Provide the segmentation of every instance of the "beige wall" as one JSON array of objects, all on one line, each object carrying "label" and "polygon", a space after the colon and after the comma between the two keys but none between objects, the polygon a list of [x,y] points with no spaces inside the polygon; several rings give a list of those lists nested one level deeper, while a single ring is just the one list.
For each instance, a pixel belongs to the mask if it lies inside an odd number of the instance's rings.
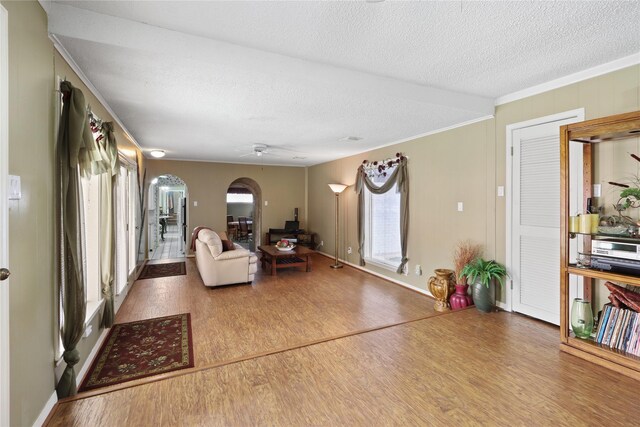
[{"label": "beige wall", "polygon": [[[56,373],[54,369],[55,345],[57,338],[57,295],[55,287],[54,248],[54,195],[53,191],[54,171],[54,88],[56,75],[63,77],[82,90],[93,111],[106,122],[113,119],[66,63],[55,51],[47,33],[47,17],[41,6],[36,1],[24,2],[3,1],[2,5],[8,10],[9,19],[9,173],[21,176],[22,200],[9,202],[9,252],[12,275],[10,283],[10,326],[11,376],[10,393],[12,425],[32,425],[55,389]],[[93,333],[87,338],[82,339],[78,346],[81,358],[76,370],[82,366],[101,332],[99,328],[99,315],[92,321]],[[140,155],[117,124],[115,130],[119,145],[133,156]],[[57,368],[58,374],[64,364]]]},{"label": "beige wall", "polygon": [[[506,125],[579,108],[585,108],[585,120],[633,111],[640,110],[640,64],[631,67],[551,91],[497,107],[496,112],[496,171],[499,185],[505,185],[506,167]],[[602,184],[603,195],[611,197],[611,188],[607,183],[610,177],[618,177],[616,165],[626,168],[634,166],[627,162],[623,152],[630,145],[638,145],[632,141],[619,144],[598,144],[595,151],[596,167],[601,172],[595,174],[594,181]],[[499,225],[496,229],[496,258],[503,261],[506,257],[505,250],[506,228]],[[496,224],[505,224],[505,198],[495,198],[496,212]],[[596,287],[598,293],[597,304],[601,303],[605,292],[602,287]]]},{"label": "beige wall", "polygon": [[[605,75],[497,107],[494,119],[488,120],[351,157],[310,167],[308,171],[309,228],[319,234],[319,241],[324,240],[322,251],[333,254],[334,230],[333,195],[326,185],[331,182],[354,183],[356,169],[363,159],[376,160],[392,156],[399,150],[409,157],[410,199],[409,276],[402,276],[388,270],[367,267],[374,271],[426,290],[426,281],[436,267],[452,267],[451,251],[456,242],[467,238],[483,244],[485,249],[485,257],[505,262],[505,198],[496,196],[498,186],[506,186],[506,125],[583,107],[588,119],[640,109],[640,66],[634,66]],[[602,166],[595,178],[603,184],[603,194],[611,196],[607,181],[629,170],[637,172],[637,165],[627,162],[626,151],[640,150],[636,139],[623,146],[599,145],[597,151]],[[356,196],[351,186],[341,197],[341,224],[340,257],[357,264]],[[421,264],[424,272],[422,277],[415,276],[415,264]],[[464,202],[464,212],[456,212],[456,201]],[[351,255],[345,254],[348,245],[355,249]]]},{"label": "beige wall", "polygon": [[22,200],[9,201],[9,255],[12,274],[10,282],[10,405],[12,425],[29,425],[33,423],[54,389],[53,361],[54,357],[53,336],[54,302],[54,259],[53,160],[54,152],[52,107],[53,103],[52,46],[47,35],[46,14],[37,3],[3,2],[2,5],[8,10],[9,20],[9,173],[21,176]]},{"label": "beige wall", "polygon": [[[295,207],[299,208],[299,217],[303,228],[306,224],[305,199],[305,169],[298,167],[282,167],[235,164],[162,160],[148,160],[147,181],[164,174],[170,174],[180,178],[186,183],[188,194],[188,235],[196,226],[208,226],[215,230],[225,230],[227,213],[226,194],[229,186],[234,180],[244,177],[252,179],[258,183],[262,191],[262,227],[263,233],[270,228],[283,228],[285,220],[293,218]],[[268,206],[264,206],[264,201],[268,201]],[[197,200],[198,206],[193,205]]]},{"label": "beige wall", "polygon": [[[442,134],[425,137],[419,139],[309,168],[309,228],[320,235],[317,241],[325,241],[320,250],[330,254],[334,253],[335,197],[326,184],[333,182],[339,182],[350,186],[340,195],[340,257],[354,264],[358,263],[357,244],[357,199],[354,188],[357,167],[365,160],[377,160],[395,156],[395,152],[403,152],[409,159],[410,205],[410,235],[408,244],[409,276],[402,276],[390,271],[370,266],[372,270],[403,281],[424,289],[426,279],[435,267],[450,266],[451,253],[457,236],[465,236],[479,242],[493,242],[494,224],[488,219],[493,217],[493,205],[487,202],[487,187],[493,187],[494,182],[492,148],[494,137],[493,120],[487,120]],[[419,277],[414,274],[415,264],[421,264],[425,274]],[[457,212],[457,201],[464,202],[464,212]],[[346,253],[346,247],[353,247],[352,255]],[[491,243],[489,251],[494,250]]]}]

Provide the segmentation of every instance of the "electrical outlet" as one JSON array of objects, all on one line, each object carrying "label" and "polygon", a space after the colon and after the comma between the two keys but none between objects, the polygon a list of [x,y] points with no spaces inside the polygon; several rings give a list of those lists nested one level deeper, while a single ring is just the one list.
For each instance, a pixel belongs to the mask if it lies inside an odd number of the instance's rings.
[{"label": "electrical outlet", "polygon": [[83,337],[86,338],[90,336],[92,332],[92,327],[91,325],[87,325],[84,332]]},{"label": "electrical outlet", "polygon": [[197,201],[193,201],[193,206],[196,207],[198,206],[198,202]]},{"label": "electrical outlet", "polygon": [[267,206],[268,206],[268,201],[265,200],[264,205]]},{"label": "electrical outlet", "polygon": [[320,243],[320,246],[323,246],[324,244],[324,243],[322,240]]},{"label": "electrical outlet", "polygon": [[409,268],[408,263],[404,265],[403,270],[403,275],[408,276]]},{"label": "electrical outlet", "polygon": [[350,247],[347,248],[347,253],[350,254],[352,254],[352,248]]},{"label": "electrical outlet", "polygon": [[416,265],[415,268],[415,273],[417,276],[421,276],[422,274],[422,272],[421,265]]},{"label": "electrical outlet", "polygon": [[462,212],[463,210],[463,202],[457,202],[457,211]]}]

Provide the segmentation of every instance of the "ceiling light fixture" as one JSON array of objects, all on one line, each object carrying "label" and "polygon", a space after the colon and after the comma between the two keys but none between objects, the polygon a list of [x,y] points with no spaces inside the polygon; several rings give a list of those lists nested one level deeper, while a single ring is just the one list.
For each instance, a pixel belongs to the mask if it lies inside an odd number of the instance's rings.
[{"label": "ceiling light fixture", "polygon": [[155,158],[161,158],[165,156],[165,151],[163,150],[152,150],[151,152],[150,150],[150,155]]}]

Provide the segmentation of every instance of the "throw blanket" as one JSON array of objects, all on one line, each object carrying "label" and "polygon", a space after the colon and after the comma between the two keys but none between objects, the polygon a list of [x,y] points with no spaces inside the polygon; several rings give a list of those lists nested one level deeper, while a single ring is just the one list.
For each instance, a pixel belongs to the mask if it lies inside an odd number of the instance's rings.
[{"label": "throw blanket", "polygon": [[211,228],[204,226],[199,226],[194,229],[194,230],[191,237],[191,242],[190,246],[191,250],[195,252],[196,250],[196,244],[195,242],[197,238],[199,232],[204,229],[212,230]]}]

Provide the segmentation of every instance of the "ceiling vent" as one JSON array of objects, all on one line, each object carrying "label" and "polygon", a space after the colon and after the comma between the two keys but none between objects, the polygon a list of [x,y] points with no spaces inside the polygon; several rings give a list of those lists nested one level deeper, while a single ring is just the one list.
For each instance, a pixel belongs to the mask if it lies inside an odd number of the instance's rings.
[{"label": "ceiling vent", "polygon": [[359,141],[363,139],[362,137],[354,136],[347,136],[345,137],[340,139],[339,141],[350,142],[355,142]]}]

